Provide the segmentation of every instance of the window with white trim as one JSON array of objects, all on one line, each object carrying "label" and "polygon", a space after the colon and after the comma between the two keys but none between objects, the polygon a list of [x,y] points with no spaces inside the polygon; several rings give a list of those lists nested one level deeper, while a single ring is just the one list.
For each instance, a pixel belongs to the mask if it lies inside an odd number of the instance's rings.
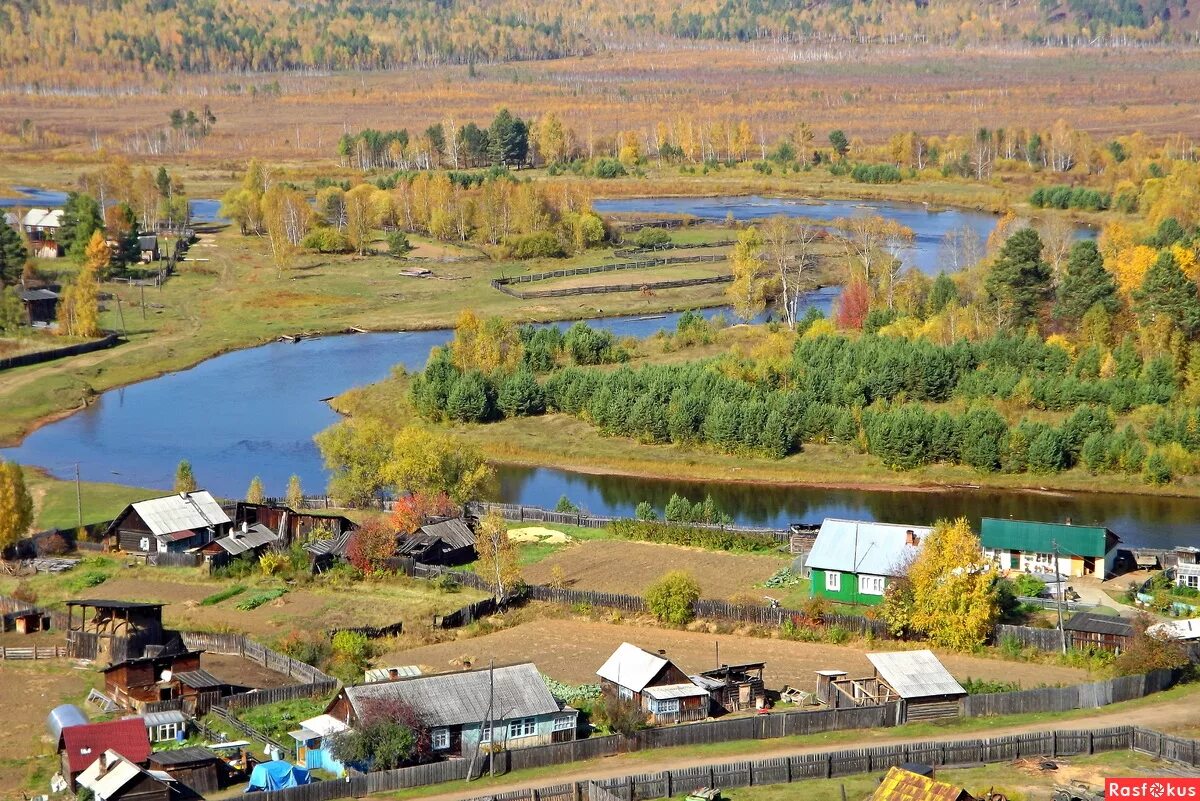
[{"label": "window with white trim", "polygon": [[486,722],[482,724],[480,738],[480,743],[487,743],[491,742],[492,736],[492,724]]},{"label": "window with white trim", "polygon": [[567,715],[561,715],[555,717],[553,725],[553,731],[566,731],[573,730],[576,726],[576,722],[574,717]]},{"label": "window with white trim", "polygon": [[633,696],[633,692],[629,687],[620,686],[618,689],[618,695],[621,700],[632,700]]},{"label": "window with white trim", "polygon": [[883,576],[862,575],[858,576],[859,594],[883,596],[885,588],[885,580]]},{"label": "window with white trim", "polygon": [[826,571],[825,576],[825,589],[829,592],[840,592],[840,585],[841,573],[837,571]]},{"label": "window with white trim", "polygon": [[508,737],[512,739],[532,736],[536,734],[536,720],[532,717],[511,720],[508,725]]},{"label": "window with white trim", "polygon": [[681,708],[681,701],[677,698],[665,699],[654,700],[652,707],[652,711],[656,714],[675,714],[680,712]]},{"label": "window with white trim", "polygon": [[431,731],[431,745],[434,750],[446,750],[450,748],[450,733],[448,728],[436,728]]},{"label": "window with white trim", "polygon": [[168,724],[162,724],[157,727],[157,732],[156,737],[157,741],[167,741],[175,738],[178,730],[178,724],[172,723]]}]

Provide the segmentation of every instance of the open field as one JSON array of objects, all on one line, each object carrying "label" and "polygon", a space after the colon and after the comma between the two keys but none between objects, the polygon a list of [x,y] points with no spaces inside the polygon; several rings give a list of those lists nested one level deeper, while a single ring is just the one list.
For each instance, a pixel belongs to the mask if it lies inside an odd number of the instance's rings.
[{"label": "open field", "polygon": [[735,593],[754,592],[754,587],[788,564],[785,560],[773,555],[734,554],[674,546],[618,540],[595,540],[558,548],[552,555],[524,569],[524,577],[531,583],[548,583],[555,567],[561,568],[567,587],[638,595],[668,570],[682,569],[692,575],[700,585],[703,598],[727,599]]},{"label": "open field", "polygon": [[[129,503],[160,495],[161,491],[108,483],[80,482],[78,499],[76,495],[76,486],[73,481],[53,479],[41,470],[24,468],[26,483],[34,502],[34,521],[32,529],[38,531],[54,528],[64,529],[73,528],[79,523],[79,510],[81,509],[84,524],[113,519]],[[67,472],[66,465],[49,466],[63,473]]]},{"label": "open field", "polygon": [[[576,620],[550,620],[538,620],[479,637],[389,653],[375,661],[379,664],[420,664],[436,671],[447,671],[468,655],[474,664],[484,664],[493,657],[499,665],[535,659],[540,669],[557,680],[575,684],[596,682],[595,671],[621,642],[629,642],[651,651],[662,650],[686,672],[695,672],[722,663],[766,661],[766,685],[776,689],[786,683],[806,690],[815,688],[814,670],[840,668],[857,675],[869,675],[872,669],[864,654],[871,650],[885,650],[890,643],[877,643],[874,647],[843,646],[622,625]],[[978,678],[1019,682],[1025,688],[1048,684],[1068,684],[1086,680],[1086,672],[1074,668],[1020,663],[958,654],[938,654],[946,666],[957,678]]]}]

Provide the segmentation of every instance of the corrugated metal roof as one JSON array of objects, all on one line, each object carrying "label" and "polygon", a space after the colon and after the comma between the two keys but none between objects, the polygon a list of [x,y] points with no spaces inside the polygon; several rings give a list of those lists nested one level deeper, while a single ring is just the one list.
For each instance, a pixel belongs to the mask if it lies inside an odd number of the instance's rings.
[{"label": "corrugated metal roof", "polygon": [[[133,780],[141,776],[150,774],[133,762],[113,750],[107,750],[90,764],[78,777],[79,785],[92,790],[98,799],[108,799],[115,795]],[[107,766],[107,770],[102,773],[103,766]]]},{"label": "corrugated metal roof", "polygon": [[664,685],[648,687],[643,690],[644,694],[656,700],[663,700],[680,698],[704,696],[708,695],[708,690],[692,683],[682,684]]},{"label": "corrugated metal roof", "polygon": [[144,762],[151,752],[147,731],[141,720],[135,719],[120,720],[67,727],[61,732],[69,769],[73,774],[83,771],[104,751],[110,749],[136,762]]},{"label": "corrugated metal roof", "polygon": [[34,227],[55,228],[61,227],[61,219],[63,214],[63,210],[59,209],[52,210],[44,208],[31,208],[24,216],[22,220],[22,225]]},{"label": "corrugated metal roof", "polygon": [[1118,618],[1100,615],[1094,613],[1081,611],[1076,613],[1067,621],[1063,625],[1064,630],[1089,633],[1106,634],[1121,636],[1132,636],[1133,628],[1130,622]]},{"label": "corrugated metal roof", "polygon": [[983,518],[981,525],[981,543],[984,548],[1032,553],[1051,553],[1057,547],[1061,556],[1102,557],[1106,554],[1108,530],[1102,527],[990,518]]},{"label": "corrugated metal roof", "polygon": [[912,531],[921,543],[933,532],[931,527],[826,518],[823,522],[805,565],[809,568],[882,576],[898,575],[918,551],[920,546],[907,545],[908,532]]},{"label": "corrugated metal roof", "polygon": [[[489,693],[489,669],[427,676],[395,681],[346,687],[344,691],[359,718],[369,717],[372,700],[400,700],[410,705],[429,726],[447,726],[482,722],[487,716]],[[555,713],[560,709],[533,662],[494,669],[494,701],[492,717],[496,721]]]},{"label": "corrugated metal roof", "polygon": [[277,542],[280,538],[271,529],[259,522],[247,527],[246,532],[239,529],[232,530],[229,534],[214,541],[217,545],[231,555],[238,555],[257,548]]},{"label": "corrugated metal roof", "polygon": [[303,729],[316,735],[322,737],[347,730],[348,726],[343,722],[327,714],[323,714],[300,722],[300,724]]},{"label": "corrugated metal roof", "polygon": [[1147,633],[1155,636],[1184,641],[1190,641],[1200,639],[1200,619],[1191,619],[1168,621],[1156,624],[1147,628]]},{"label": "corrugated metal roof", "polygon": [[959,787],[897,767],[891,767],[871,797],[870,801],[955,801],[972,798],[967,791]]},{"label": "corrugated metal roof", "polygon": [[147,728],[155,727],[161,725],[185,723],[187,718],[181,710],[168,710],[164,711],[143,713],[140,717],[144,722]]},{"label": "corrugated metal roof", "polygon": [[931,651],[927,650],[872,653],[866,655],[880,676],[904,699],[949,695],[967,695],[965,691]]},{"label": "corrugated metal roof", "polygon": [[230,518],[207,490],[176,494],[135,503],[131,505],[155,536],[165,536],[195,529],[224,525],[231,523]]},{"label": "corrugated metal roof", "polygon": [[352,533],[354,533],[349,531],[329,539],[321,539],[309,543],[304,546],[305,550],[315,555],[319,556],[328,554],[330,555],[345,556]]},{"label": "corrugated metal roof", "polygon": [[60,297],[57,293],[51,290],[42,288],[35,289],[21,290],[18,293],[22,301],[52,300]]},{"label": "corrugated metal roof", "polygon": [[187,747],[156,752],[150,756],[150,763],[164,766],[216,760],[221,759],[217,754],[205,747],[198,746]]},{"label": "corrugated metal roof", "polygon": [[369,683],[393,680],[403,678],[410,678],[422,675],[422,670],[417,666],[412,665],[408,666],[404,666],[377,668],[371,668],[366,670],[364,676],[365,683]]},{"label": "corrugated metal roof", "polygon": [[201,669],[190,671],[186,671],[173,674],[173,677],[185,685],[194,689],[207,689],[219,687],[224,683],[207,671]]},{"label": "corrugated metal roof", "polygon": [[622,643],[596,672],[599,677],[640,693],[669,662],[666,658],[646,651],[629,643]]}]

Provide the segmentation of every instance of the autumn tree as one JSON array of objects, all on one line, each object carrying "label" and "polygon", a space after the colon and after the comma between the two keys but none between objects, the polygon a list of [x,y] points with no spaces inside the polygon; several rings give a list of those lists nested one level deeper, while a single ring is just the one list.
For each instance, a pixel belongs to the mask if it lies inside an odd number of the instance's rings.
[{"label": "autumn tree", "polygon": [[189,460],[182,460],[178,463],[175,475],[173,488],[175,493],[189,493],[197,490],[197,483],[191,466]]},{"label": "autumn tree", "polygon": [[700,588],[693,576],[685,571],[675,570],[664,574],[647,588],[645,595],[647,606],[653,615],[662,622],[677,625],[683,625],[691,621],[694,616],[693,606],[700,597]]},{"label": "autumn tree", "polygon": [[1173,254],[1164,250],[1147,273],[1141,287],[1133,293],[1135,310],[1142,325],[1148,327],[1158,323],[1167,324],[1189,339],[1193,338],[1200,329],[1200,301],[1195,283],[1189,280],[1179,267]]},{"label": "autumn tree", "polygon": [[553,112],[547,112],[534,123],[530,136],[543,163],[552,164],[565,161],[567,156],[571,135],[558,116]]},{"label": "autumn tree", "polygon": [[256,504],[262,504],[265,500],[265,492],[263,482],[259,476],[254,476],[251,481],[247,491],[245,499],[247,503]]},{"label": "autumn tree", "polygon": [[421,493],[410,493],[395,500],[390,520],[393,527],[400,535],[414,534],[429,518],[443,518],[457,515],[461,509],[444,493],[432,496]]},{"label": "autumn tree", "polygon": [[294,510],[298,510],[302,508],[303,502],[303,492],[300,477],[294,473],[289,479],[287,486],[285,497],[285,502],[288,507]]},{"label": "autumn tree", "polygon": [[1143,674],[1153,670],[1168,669],[1178,670],[1187,668],[1190,662],[1188,654],[1182,644],[1165,635],[1155,634],[1150,631],[1156,623],[1155,619],[1142,611],[1136,615],[1133,621],[1133,633],[1128,643],[1116,659],[1113,666],[1118,676]]},{"label": "autumn tree", "polygon": [[389,486],[389,480],[384,473],[392,454],[392,429],[381,422],[370,418],[356,419],[351,418],[340,422],[318,433],[315,438],[325,465],[331,472],[328,488],[329,494],[348,503],[358,505],[367,503]]},{"label": "autumn tree", "polygon": [[860,277],[856,277],[848,284],[844,288],[837,300],[834,319],[839,328],[846,329],[861,329],[870,309],[871,291],[865,280]]},{"label": "autumn tree", "polygon": [[982,558],[980,541],[963,517],[953,521],[939,521],[921,545],[917,555],[903,572],[908,585],[885,608],[890,624],[901,623],[911,630],[923,634],[935,646],[968,652],[982,645],[990,634],[999,616],[998,593],[994,566]]},{"label": "autumn tree", "polygon": [[331,753],[344,764],[369,764],[373,770],[389,770],[429,761],[433,753],[429,728],[418,712],[409,704],[394,698],[368,699],[364,705],[359,725],[329,737]]},{"label": "autumn tree", "polygon": [[889,309],[894,295],[894,285],[902,267],[901,254],[914,240],[915,235],[912,229],[896,221],[877,215],[858,214],[852,217],[835,220],[834,225],[843,230],[845,235],[842,239],[847,261],[847,283],[856,273],[861,274],[870,290],[883,293],[888,297]]},{"label": "autumn tree", "polygon": [[524,351],[518,330],[514,324],[498,316],[481,318],[467,307],[460,312],[456,322],[454,338],[449,345],[452,361],[462,371],[478,370],[487,374],[497,370],[508,372],[516,368],[522,361]]},{"label": "autumn tree", "polygon": [[521,572],[517,550],[509,538],[507,523],[498,511],[490,511],[480,520],[476,533],[476,549],[478,558],[475,573],[489,583],[495,598],[499,601],[505,600],[515,590],[521,579]]},{"label": "autumn tree", "polygon": [[756,227],[750,226],[739,233],[737,240],[730,257],[733,280],[726,291],[737,315],[745,320],[750,320],[763,311],[766,307],[767,285],[763,276],[763,266],[761,257],[762,243]]},{"label": "autumn tree", "polygon": [[86,257],[86,250],[94,232],[103,230],[103,213],[99,203],[91,195],[77,192],[70,192],[64,205],[57,237],[57,244],[76,261],[82,263]]},{"label": "autumn tree", "polygon": [[389,484],[399,492],[417,493],[432,496],[444,494],[456,503],[461,504],[478,496],[492,481],[495,472],[484,462],[481,452],[473,443],[462,441],[447,433],[427,430],[417,426],[407,426],[399,431],[392,441],[389,456],[381,471]]},{"label": "autumn tree", "polygon": [[0,460],[0,549],[7,548],[25,536],[33,520],[33,506],[31,497],[26,487],[23,472],[18,464]]},{"label": "autumn tree", "polygon": [[281,276],[290,266],[308,229],[312,211],[307,199],[299,190],[276,184],[266,191],[261,201],[263,222],[268,238],[277,275]]},{"label": "autumn tree", "polygon": [[365,573],[377,572],[385,567],[385,562],[395,554],[397,543],[396,532],[387,520],[376,517],[366,519],[351,536],[347,548],[347,558],[353,566]]},{"label": "autumn tree", "polygon": [[99,322],[99,298],[98,275],[109,263],[110,251],[103,235],[99,230],[94,230],[85,250],[85,260],[74,282],[64,289],[57,310],[58,332],[63,335],[79,337],[95,337],[101,334]]},{"label": "autumn tree", "polygon": [[346,235],[351,245],[358,254],[365,254],[370,246],[372,232],[380,223],[384,205],[387,201],[387,196],[371,184],[359,184],[345,194]]},{"label": "autumn tree", "polygon": [[815,246],[820,237],[820,230],[814,227],[779,214],[764,222],[761,228],[762,252],[765,261],[772,271],[771,283],[769,291],[782,311],[789,329],[795,330],[801,301],[813,287],[811,274],[816,264]]},{"label": "autumn tree", "polygon": [[262,198],[272,183],[266,169],[258,159],[251,159],[247,167],[241,186],[231,188],[221,197],[220,212],[221,216],[236,221],[243,235],[263,233]]}]

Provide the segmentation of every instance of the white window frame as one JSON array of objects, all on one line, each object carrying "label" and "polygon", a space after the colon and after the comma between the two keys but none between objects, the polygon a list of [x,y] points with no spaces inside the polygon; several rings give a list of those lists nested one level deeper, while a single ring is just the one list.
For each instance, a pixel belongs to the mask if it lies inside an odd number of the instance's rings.
[{"label": "white window frame", "polygon": [[536,718],[532,717],[521,718],[513,719],[508,722],[508,739],[518,739],[535,736],[537,733],[537,723]]},{"label": "white window frame", "polygon": [[678,698],[671,698],[667,699],[656,699],[653,710],[655,714],[679,714],[682,710],[682,701]]},{"label": "white window frame", "polygon": [[576,728],[576,721],[574,717],[569,715],[559,715],[554,718],[553,727],[553,731],[568,731]]},{"label": "white window frame", "polygon": [[620,700],[632,700],[634,695],[633,691],[629,688],[624,686],[618,686],[618,696]]},{"label": "white window frame", "polygon": [[160,742],[174,739],[178,731],[178,724],[174,723],[162,724],[157,726],[156,739]]},{"label": "white window frame", "polygon": [[493,723],[486,722],[481,725],[480,736],[480,743],[490,743],[492,739]]},{"label": "white window frame", "polygon": [[858,575],[858,590],[860,595],[867,595],[882,596],[885,592],[885,577],[865,574]]},{"label": "white window frame", "polygon": [[825,573],[825,590],[828,592],[840,592],[841,586],[841,572],[837,571],[827,570]]},{"label": "white window frame", "polygon": [[141,537],[139,540],[139,550],[146,552],[150,552],[150,537]]},{"label": "white window frame", "polygon": [[435,750],[448,750],[450,747],[450,733],[448,728],[441,727],[433,729],[430,733],[431,741],[431,747]]}]

